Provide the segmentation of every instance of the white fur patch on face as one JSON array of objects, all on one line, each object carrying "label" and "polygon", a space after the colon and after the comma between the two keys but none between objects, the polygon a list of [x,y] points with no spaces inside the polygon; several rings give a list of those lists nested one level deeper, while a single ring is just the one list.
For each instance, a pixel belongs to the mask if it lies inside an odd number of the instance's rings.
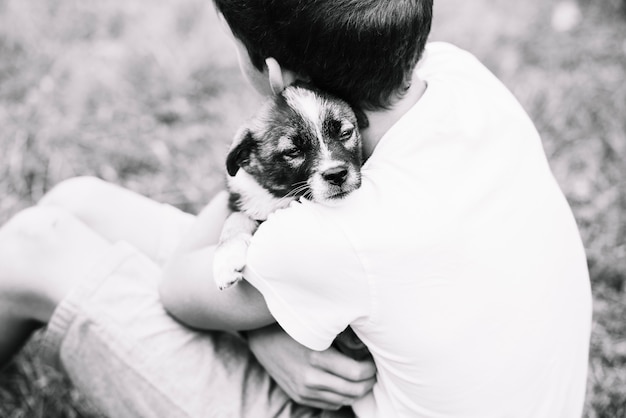
[{"label": "white fur patch on face", "polygon": [[321,137],[321,133],[323,120],[323,116],[322,112],[325,107],[324,106],[323,99],[316,94],[308,90],[297,88],[285,90],[284,96],[288,105],[298,113],[306,121],[313,127],[315,132]]},{"label": "white fur patch on face", "polygon": [[277,151],[281,152],[290,149],[294,147],[293,141],[288,137],[284,136],[279,138],[278,142],[276,147]]},{"label": "white fur patch on face", "polygon": [[287,104],[303,118],[310,126],[311,130],[315,135],[320,146],[322,156],[330,157],[330,151],[324,142],[322,133],[324,118],[328,103],[318,95],[308,90],[302,89],[290,89],[285,91],[284,96]]},{"label": "white fur patch on face", "polygon": [[294,198],[278,198],[274,196],[264,188],[248,173],[244,170],[240,169],[235,176],[228,179],[230,191],[237,193],[241,196],[240,203],[242,206],[241,211],[244,212],[254,219],[263,221],[274,211],[281,208],[287,207]]},{"label": "white fur patch on face", "polygon": [[324,141],[322,132],[325,115],[329,105],[329,103],[317,94],[311,91],[303,89],[291,89],[285,91],[285,99],[288,105],[295,111],[308,123],[318,142],[320,149],[320,160],[322,163],[333,161],[330,150]]}]

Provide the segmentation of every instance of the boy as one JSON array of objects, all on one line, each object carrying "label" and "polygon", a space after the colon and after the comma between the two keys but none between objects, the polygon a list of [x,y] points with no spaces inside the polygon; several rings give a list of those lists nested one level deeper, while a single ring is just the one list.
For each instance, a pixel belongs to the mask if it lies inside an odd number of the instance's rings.
[{"label": "boy", "polygon": [[[112,413],[147,416],[166,407],[162,416],[213,414],[218,416],[263,415],[312,415],[317,412],[287,402],[282,391],[231,384],[206,410],[188,392],[195,385],[205,387],[207,381],[247,383],[237,376],[253,374],[264,385],[272,385],[256,366],[240,371],[247,354],[225,334],[196,335],[163,318],[153,286],[160,269],[154,261],[168,258],[160,291],[163,304],[174,316],[191,326],[204,329],[247,330],[279,323],[295,340],[314,350],[326,350],[335,335],[350,324],[370,349],[377,367],[374,390],[361,398],[371,380],[363,364],[360,377],[339,373],[342,386],[327,379],[312,400],[299,396],[305,403],[328,407],[353,402],[357,416],[555,417],[580,415],[584,393],[590,319],[590,294],[584,254],[572,215],[547,166],[537,134],[521,108],[500,83],[470,55],[446,44],[431,45],[423,52],[431,18],[429,1],[215,1],[236,39],[241,65],[251,83],[261,91],[277,90],[301,77],[363,109],[371,126],[363,131],[366,158],[361,189],[340,202],[325,206],[302,202],[276,214],[262,225],[252,241],[244,283],[221,293],[212,286],[210,258],[226,210],[221,196],[195,219],[159,212],[152,203],[102,185],[96,187],[117,202],[118,213],[104,213],[94,206],[72,207],[78,185],[53,191],[42,204],[66,207],[111,242],[124,237],[152,259],[143,258],[131,249],[119,247],[95,268],[89,268],[111,244],[57,212],[55,222],[26,213],[7,224],[0,239],[0,253],[18,260],[44,246],[47,277],[76,263],[75,276],[98,276],[76,291],[77,278],[47,286],[40,272],[13,261],[0,270],[4,299],[27,301],[44,312],[28,315],[16,306],[6,310],[4,326],[19,341],[27,319],[46,320],[55,307],[48,340],[72,378]],[[178,219],[167,223],[170,236],[180,235],[176,228],[188,230],[175,252],[153,245],[148,228],[137,234],[122,224],[132,213],[140,214],[143,224],[158,225],[160,219]],[[117,370],[124,374],[115,398],[102,400],[107,392],[80,370],[81,360],[94,355],[107,366],[89,370],[104,379]],[[30,292],[4,278],[35,277]],[[228,403],[233,392],[244,400],[234,411]],[[280,334],[273,328],[262,333],[261,342]],[[254,351],[266,365],[268,350]],[[326,364],[327,357],[313,355],[313,363]],[[129,400],[129,387],[144,396]],[[204,345],[211,355],[198,354],[197,347]],[[17,299],[5,296],[18,286]],[[89,338],[102,342],[104,349],[89,343]],[[268,400],[249,392],[269,393]]]},{"label": "boy", "polygon": [[[590,293],[584,254],[572,215],[549,170],[535,128],[509,92],[470,55],[446,44],[431,44],[415,71],[431,21],[427,2],[285,2],[280,9],[260,2],[242,7],[236,2],[216,2],[239,43],[240,59],[251,74],[259,74],[263,60],[269,58],[265,75],[274,91],[300,76],[364,109],[373,127],[364,131],[365,158],[362,187],[343,201],[325,206],[303,202],[275,215],[262,225],[252,240],[245,277],[249,283],[225,295],[203,296],[190,303],[188,293],[198,281],[185,251],[167,267],[162,299],[172,313],[193,326],[215,329],[253,329],[277,321],[293,338],[312,349],[325,350],[340,331],[350,324],[369,348],[377,365],[377,382],[372,393],[353,405],[358,416],[580,416],[584,394],[590,311]],[[370,56],[364,56],[362,44],[369,46]],[[173,279],[186,276],[186,286]]]}]

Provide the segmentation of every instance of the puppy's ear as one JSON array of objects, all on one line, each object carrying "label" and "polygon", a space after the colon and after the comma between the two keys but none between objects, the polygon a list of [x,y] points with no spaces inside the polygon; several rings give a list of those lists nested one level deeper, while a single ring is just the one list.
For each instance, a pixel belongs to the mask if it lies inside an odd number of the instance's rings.
[{"label": "puppy's ear", "polygon": [[239,168],[243,167],[249,163],[251,154],[255,146],[253,137],[251,131],[246,128],[242,128],[236,135],[231,149],[226,160],[226,165],[227,171],[230,176],[235,176],[239,169]]}]

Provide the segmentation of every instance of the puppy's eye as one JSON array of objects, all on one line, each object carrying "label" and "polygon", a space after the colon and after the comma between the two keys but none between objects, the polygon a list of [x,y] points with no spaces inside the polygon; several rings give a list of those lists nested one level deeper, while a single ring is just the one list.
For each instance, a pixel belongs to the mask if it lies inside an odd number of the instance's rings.
[{"label": "puppy's eye", "polygon": [[291,148],[287,149],[282,152],[282,156],[287,159],[293,159],[297,158],[301,155],[301,151],[297,148]]},{"label": "puppy's eye", "polygon": [[347,127],[341,131],[339,139],[341,140],[339,141],[346,141],[350,139],[353,135],[354,131],[354,128],[352,127]]}]

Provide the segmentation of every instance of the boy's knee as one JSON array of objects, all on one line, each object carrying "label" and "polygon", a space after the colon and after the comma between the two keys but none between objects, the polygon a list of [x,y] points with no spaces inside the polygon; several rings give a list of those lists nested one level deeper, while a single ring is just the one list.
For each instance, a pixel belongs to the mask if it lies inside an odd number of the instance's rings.
[{"label": "boy's knee", "polygon": [[52,188],[39,202],[39,206],[49,206],[61,208],[80,218],[88,216],[89,208],[99,205],[99,202],[105,194],[106,189],[112,187],[110,184],[96,177],[84,176],[67,179],[61,182]]},{"label": "boy's knee", "polygon": [[6,296],[12,292],[19,296],[20,292],[32,289],[30,276],[22,274],[29,266],[38,264],[47,251],[49,242],[53,242],[56,231],[71,218],[70,214],[62,209],[53,207],[32,207],[15,214],[0,230],[0,295]]},{"label": "boy's knee", "polygon": [[9,241],[14,247],[26,241],[36,241],[48,233],[53,227],[71,216],[68,212],[60,208],[52,207],[30,207],[18,213],[6,223],[2,229],[3,234],[2,241]]},{"label": "boy's knee", "polygon": [[108,247],[108,243],[94,233],[69,212],[62,208],[51,206],[35,206],[22,211],[9,220],[0,230],[0,307],[10,302],[27,317],[45,322],[57,305],[81,277],[76,276],[88,270]]}]

